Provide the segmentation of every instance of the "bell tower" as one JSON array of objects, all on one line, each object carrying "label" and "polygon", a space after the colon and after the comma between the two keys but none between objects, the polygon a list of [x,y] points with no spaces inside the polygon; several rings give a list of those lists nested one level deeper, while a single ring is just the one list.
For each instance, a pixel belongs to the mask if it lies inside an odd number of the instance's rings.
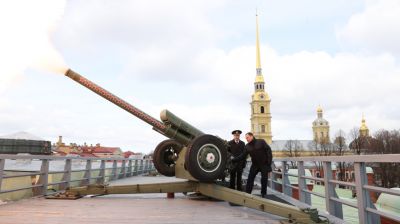
[{"label": "bell tower", "polygon": [[330,143],[329,127],[330,129],[329,122],[325,119],[323,117],[323,110],[321,106],[318,106],[317,109],[317,118],[313,121],[312,126],[314,141],[315,141],[320,144],[325,144]]},{"label": "bell tower", "polygon": [[265,84],[261,66],[260,55],[259,35],[258,24],[258,16],[256,13],[256,75],[254,85],[254,93],[252,94],[251,109],[251,130],[256,138],[263,139],[269,144],[273,143],[272,142],[271,121],[270,104],[271,100],[268,94],[265,90]]}]

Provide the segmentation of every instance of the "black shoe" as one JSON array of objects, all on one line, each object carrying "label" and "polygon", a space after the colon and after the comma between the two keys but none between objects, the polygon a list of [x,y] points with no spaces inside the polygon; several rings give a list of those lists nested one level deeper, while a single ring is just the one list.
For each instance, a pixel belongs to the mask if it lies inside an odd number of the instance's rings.
[{"label": "black shoe", "polygon": [[261,195],[262,198],[266,198],[266,195],[264,194]]}]

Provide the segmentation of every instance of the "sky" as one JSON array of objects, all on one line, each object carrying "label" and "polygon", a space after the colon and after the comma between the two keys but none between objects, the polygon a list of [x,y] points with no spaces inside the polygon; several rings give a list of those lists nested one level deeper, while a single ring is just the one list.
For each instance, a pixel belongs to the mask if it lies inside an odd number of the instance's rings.
[{"label": "sky", "polygon": [[255,75],[255,11],[258,10],[261,48],[261,60],[267,91],[271,98],[272,128],[273,140],[292,139],[312,139],[311,123],[316,117],[316,109],[319,104],[324,108],[324,117],[330,122],[332,138],[340,128],[346,132],[360,125],[362,113],[372,133],[380,129],[400,129],[400,44],[400,1],[394,0],[269,1],[229,1],[221,0],[189,1],[178,0],[164,1],[48,0],[3,0],[0,4],[0,136],[24,130],[54,143],[61,134],[66,142],[108,145],[137,152],[151,152],[164,137],[152,130],[150,126],[60,74],[69,67],[158,119],[160,110],[167,109],[205,132],[229,139],[233,129],[250,130],[250,103]]}]

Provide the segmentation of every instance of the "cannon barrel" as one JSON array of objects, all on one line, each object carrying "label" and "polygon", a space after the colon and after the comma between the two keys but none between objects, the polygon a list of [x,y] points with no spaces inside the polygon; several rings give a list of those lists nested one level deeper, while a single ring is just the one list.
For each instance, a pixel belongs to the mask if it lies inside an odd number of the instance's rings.
[{"label": "cannon barrel", "polygon": [[162,111],[161,115],[162,119],[165,123],[163,123],[149,115],[132,105],[101,87],[77,73],[70,69],[68,69],[64,75],[68,77],[97,94],[130,113],[140,119],[147,123],[153,127],[153,129],[167,137],[175,140],[180,143],[184,145],[188,145],[192,139],[202,134],[203,133],[167,110]]},{"label": "cannon barrel", "polygon": [[207,181],[213,181],[219,178],[224,174],[228,158],[226,145],[223,140],[216,136],[204,134],[204,133],[183,120],[167,110],[163,110],[160,115],[161,121],[160,121],[145,113],[139,109],[111,93],[72,70],[68,69],[64,75],[68,77],[97,94],[152,126],[154,130],[169,138],[160,143],[154,150],[153,160],[156,168],[161,174],[168,176],[174,176],[177,169],[176,177],[187,178],[192,180]]}]

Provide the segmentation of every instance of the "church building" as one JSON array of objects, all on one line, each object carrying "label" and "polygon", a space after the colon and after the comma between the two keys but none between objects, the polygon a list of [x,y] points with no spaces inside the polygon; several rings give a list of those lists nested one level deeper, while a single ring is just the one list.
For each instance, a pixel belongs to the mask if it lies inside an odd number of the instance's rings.
[{"label": "church building", "polygon": [[251,130],[254,134],[256,138],[263,139],[269,144],[272,144],[271,119],[270,104],[271,100],[268,94],[265,89],[265,83],[264,78],[262,72],[260,56],[259,32],[258,27],[258,15],[256,15],[256,75],[254,85],[254,93],[252,94],[251,109]]}]

